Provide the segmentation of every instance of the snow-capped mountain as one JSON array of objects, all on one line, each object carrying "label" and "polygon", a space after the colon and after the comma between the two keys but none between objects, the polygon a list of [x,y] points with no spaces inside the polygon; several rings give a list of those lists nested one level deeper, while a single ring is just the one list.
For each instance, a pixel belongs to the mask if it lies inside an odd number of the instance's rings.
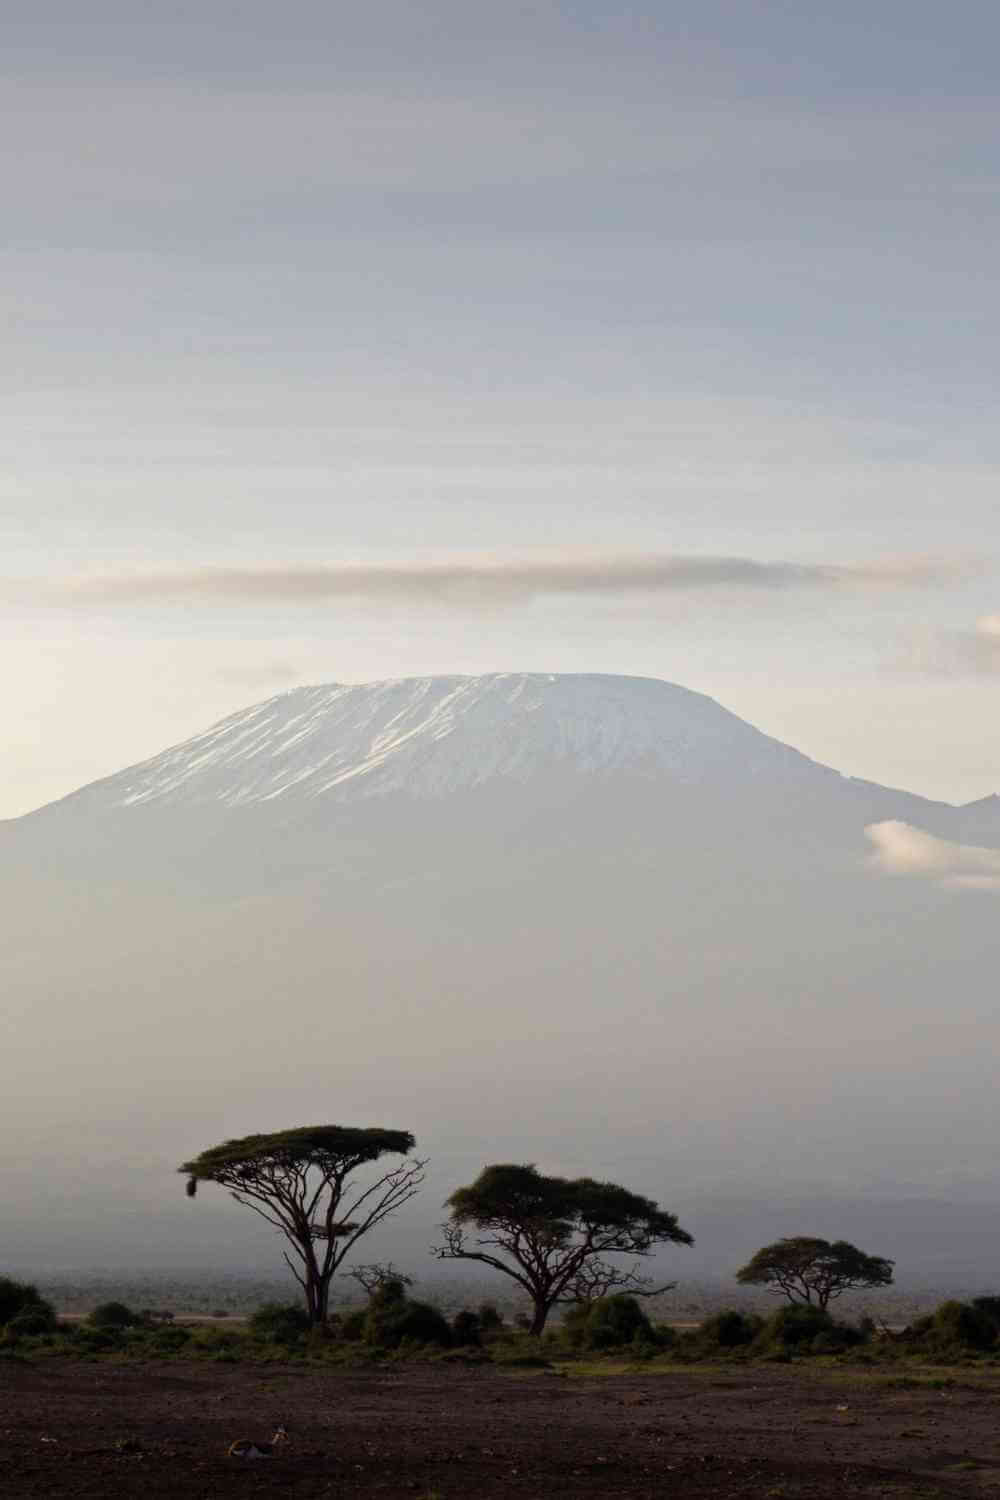
[{"label": "snow-capped mountain", "polygon": [[[0,1165],[8,1152],[5,1233],[21,1256],[97,1262],[109,1249],[197,1255],[201,1229],[178,1211],[173,1165],[213,1140],[316,1117],[411,1128],[438,1166],[419,1237],[422,1257],[441,1201],[491,1159],[522,1160],[624,1180],[671,1206],[678,1181],[862,1183],[870,1176],[940,1184],[959,1156],[967,1171],[991,1175],[1000,1113],[994,1081],[997,890],[891,872],[874,861],[865,826],[881,819],[929,832],[936,859],[952,846],[1000,844],[997,801],[957,808],[838,774],[753,728],[707,697],[664,682],[629,677],[501,674],[299,688],[242,711],[189,740],[0,828],[0,993],[4,1000]],[[116,1151],[149,1202],[136,1213],[101,1172]],[[734,1238],[718,1254],[738,1265],[756,1246]],[[32,1131],[42,1168],[23,1174],[23,1142]],[[812,1232],[813,1220],[775,1222],[774,1233]],[[906,1261],[914,1247],[889,1240],[875,1249]]]},{"label": "snow-capped mountain", "polygon": [[505,673],[471,677],[447,676],[301,687],[240,711],[185,742],[83,790],[82,795],[107,807],[217,804],[231,807],[295,799],[353,800],[400,792],[414,798],[433,798],[496,781],[524,782],[545,771],[660,773],[685,784],[710,780],[789,782],[838,779],[836,774],[750,726],[708,697],[660,680],[620,676]]}]

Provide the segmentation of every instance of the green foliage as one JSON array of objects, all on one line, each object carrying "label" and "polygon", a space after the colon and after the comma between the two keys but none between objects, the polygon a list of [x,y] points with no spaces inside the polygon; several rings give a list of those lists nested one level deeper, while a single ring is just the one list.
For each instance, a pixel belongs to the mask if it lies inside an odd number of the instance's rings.
[{"label": "green foliage", "polygon": [[563,1322],[563,1328],[571,1344],[576,1348],[597,1351],[621,1348],[637,1342],[652,1345],[657,1342],[657,1335],[637,1300],[626,1294],[614,1294],[588,1303],[576,1304],[568,1310]]},{"label": "green foliage", "polygon": [[168,1356],[177,1354],[190,1343],[192,1336],[191,1330],[184,1326],[161,1326],[152,1330],[149,1335],[147,1341],[149,1347],[152,1352],[159,1355]]},{"label": "green foliage", "polygon": [[994,1341],[1000,1340],[1000,1296],[982,1296],[973,1299],[971,1305],[980,1319],[993,1331]]},{"label": "green foliage", "polygon": [[908,1345],[923,1352],[943,1357],[958,1357],[969,1353],[984,1352],[995,1348],[1000,1334],[1000,1298],[980,1298],[970,1303],[951,1299],[941,1304],[932,1315],[918,1320],[908,1331]]},{"label": "green foliage", "polygon": [[37,1318],[46,1318],[49,1327],[55,1322],[54,1309],[39,1293],[34,1285],[19,1282],[9,1277],[0,1277],[0,1326],[8,1325],[18,1317],[29,1314]]},{"label": "green foliage", "polygon": [[416,1143],[412,1134],[404,1131],[331,1125],[316,1125],[232,1139],[204,1151],[197,1157],[181,1165],[177,1170],[196,1183],[202,1180],[221,1181],[229,1174],[240,1175],[249,1171],[255,1172],[265,1163],[278,1170],[335,1164],[344,1171],[351,1171],[388,1153],[407,1154]]},{"label": "green foliage", "polygon": [[311,1325],[307,1312],[300,1304],[281,1304],[272,1302],[263,1305],[254,1312],[248,1321],[249,1332],[257,1339],[276,1344],[292,1344],[309,1331]]},{"label": "green foliage", "polygon": [[503,1330],[504,1322],[502,1315],[493,1303],[487,1301],[480,1304],[477,1313],[481,1334],[487,1338]]},{"label": "green foliage", "polygon": [[87,1320],[92,1327],[121,1329],[133,1326],[141,1321],[139,1315],[122,1302],[110,1301],[94,1307]]},{"label": "green foliage", "polygon": [[338,1329],[340,1337],[349,1342],[360,1342],[365,1337],[365,1331],[367,1312],[367,1308],[356,1308],[341,1316]]},{"label": "green foliage", "polygon": [[406,1296],[405,1287],[399,1281],[390,1281],[377,1288],[370,1299],[364,1322],[364,1340],[370,1346],[389,1349],[399,1347],[402,1343],[431,1344],[447,1349],[452,1344],[452,1334],[447,1322],[439,1310],[428,1304],[410,1299]]},{"label": "green foliage", "polygon": [[777,1310],[760,1328],[753,1345],[754,1351],[759,1353],[792,1352],[801,1353],[830,1354],[842,1352],[864,1341],[864,1334],[857,1328],[835,1321],[827,1310],[811,1304],[793,1303]]},{"label": "green foliage", "polygon": [[933,1316],[934,1330],[946,1340],[966,1348],[983,1350],[991,1347],[997,1338],[993,1320],[971,1304],[950,1299],[938,1307]]},{"label": "green foliage", "polygon": [[618,1242],[601,1247],[607,1250],[618,1248],[635,1253],[634,1241],[693,1243],[691,1237],[679,1227],[675,1216],[659,1209],[656,1203],[615,1184],[587,1178],[568,1179],[540,1174],[534,1165],[496,1165],[485,1168],[475,1182],[454,1192],[448,1200],[454,1224],[470,1224],[480,1229],[496,1229],[504,1223],[515,1223],[543,1235],[550,1246],[568,1245],[574,1233],[584,1227]]},{"label": "green foliage", "polygon": [[547,1368],[551,1362],[541,1350],[541,1343],[537,1338],[524,1332],[508,1331],[498,1337],[495,1343],[491,1346],[490,1355],[493,1362],[503,1367],[536,1369]]},{"label": "green foliage", "polygon": [[82,1325],[75,1330],[74,1341],[82,1353],[105,1353],[121,1349],[125,1344],[125,1330],[115,1326],[101,1327]]},{"label": "green foliage", "polygon": [[10,1338],[17,1338],[44,1335],[54,1331],[55,1321],[52,1309],[43,1307],[26,1308],[5,1325],[5,1333]]},{"label": "green foliage", "polygon": [[651,1324],[636,1299],[625,1294],[616,1294],[598,1299],[590,1304],[585,1327],[585,1346],[595,1350],[615,1348],[637,1341],[653,1344],[655,1337]]},{"label": "green foliage", "polygon": [[760,1334],[764,1320],[758,1316],[733,1309],[728,1309],[715,1314],[703,1322],[697,1331],[698,1340],[704,1347],[724,1350],[749,1346]]},{"label": "green foliage", "polygon": [[482,1341],[482,1326],[480,1318],[477,1312],[468,1309],[464,1309],[456,1313],[452,1321],[452,1337],[454,1344],[458,1347],[478,1347]]},{"label": "green foliage", "polygon": [[834,1320],[828,1312],[810,1304],[793,1304],[779,1309],[767,1319],[758,1336],[758,1346],[796,1348],[809,1345],[819,1335],[833,1332],[835,1327]]},{"label": "green foliage", "polygon": [[757,1251],[750,1261],[735,1274],[741,1284],[763,1285],[780,1290],[790,1301],[816,1305],[823,1310],[830,1301],[849,1289],[883,1287],[892,1284],[894,1261],[868,1254],[846,1241],[831,1242],[815,1237],[797,1236],[782,1239]]}]

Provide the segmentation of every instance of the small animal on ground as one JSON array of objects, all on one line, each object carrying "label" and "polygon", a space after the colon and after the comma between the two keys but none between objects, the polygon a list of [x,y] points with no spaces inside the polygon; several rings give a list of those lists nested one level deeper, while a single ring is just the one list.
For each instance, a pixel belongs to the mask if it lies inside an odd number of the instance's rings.
[{"label": "small animal on ground", "polygon": [[289,1440],[289,1435],[284,1425],[278,1425],[270,1442],[247,1439],[238,1439],[231,1444],[228,1450],[228,1456],[249,1459],[273,1458]]}]

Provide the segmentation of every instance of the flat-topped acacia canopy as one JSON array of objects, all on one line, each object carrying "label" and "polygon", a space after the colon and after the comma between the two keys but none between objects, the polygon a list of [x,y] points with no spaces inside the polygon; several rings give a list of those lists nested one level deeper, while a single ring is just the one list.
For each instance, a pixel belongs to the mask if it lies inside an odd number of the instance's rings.
[{"label": "flat-topped acacia canopy", "polygon": [[366,1186],[349,1182],[356,1171],[388,1154],[406,1157],[416,1143],[411,1132],[381,1128],[318,1124],[230,1139],[206,1150],[177,1169],[187,1177],[187,1195],[195,1196],[199,1182],[210,1181],[228,1188],[234,1200],[250,1208],[285,1236],[290,1252],[283,1256],[303,1290],[311,1323],[326,1321],[331,1279],[358,1239],[414,1195],[423,1181],[424,1160],[405,1161]]},{"label": "flat-topped acacia canopy", "polygon": [[[502,1164],[487,1165],[473,1183],[456,1190],[447,1201],[451,1219],[443,1226],[444,1241],[435,1251],[440,1259],[474,1260],[507,1274],[531,1297],[535,1309],[530,1331],[540,1334],[552,1307],[560,1301],[581,1300],[617,1289],[643,1293],[643,1281],[634,1270],[622,1270],[602,1258],[607,1255],[649,1256],[659,1244],[692,1244],[692,1238],[679,1224],[676,1216],[650,1199],[616,1184],[587,1177],[572,1179],[542,1174],[533,1164]],[[477,1233],[471,1244],[465,1236],[469,1227]]]},{"label": "flat-topped acacia canopy", "polygon": [[237,1175],[246,1170],[256,1170],[271,1162],[275,1167],[315,1167],[321,1171],[342,1172],[374,1161],[384,1154],[408,1154],[416,1142],[411,1132],[372,1127],[364,1128],[327,1124],[300,1127],[231,1139],[209,1149],[177,1169],[189,1177],[189,1193],[193,1194],[199,1180],[226,1181],[226,1174]]}]

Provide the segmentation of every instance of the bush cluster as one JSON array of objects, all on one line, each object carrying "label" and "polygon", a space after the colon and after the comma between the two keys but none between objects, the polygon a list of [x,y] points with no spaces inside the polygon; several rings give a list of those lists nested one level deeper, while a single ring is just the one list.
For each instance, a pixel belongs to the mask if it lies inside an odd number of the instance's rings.
[{"label": "bush cluster", "polygon": [[572,1347],[590,1351],[603,1351],[626,1348],[630,1346],[656,1348],[659,1342],[659,1337],[636,1298],[622,1292],[575,1305],[570,1308],[563,1321],[564,1334]]},{"label": "bush cluster", "polygon": [[55,1326],[56,1321],[54,1309],[39,1293],[34,1285],[19,1282],[9,1277],[0,1277],[0,1327],[7,1342],[50,1332]]},{"label": "bush cluster", "polygon": [[538,1366],[582,1354],[626,1356],[630,1360],[667,1356],[678,1361],[788,1359],[863,1353],[865,1359],[946,1361],[1000,1360],[1000,1296],[948,1301],[898,1334],[881,1333],[869,1319],[852,1325],[811,1304],[783,1304],[766,1318],[741,1309],[727,1309],[711,1315],[696,1329],[681,1331],[651,1323],[643,1303],[623,1292],[571,1306],[562,1322],[538,1339],[517,1328],[508,1329],[491,1303],[458,1311],[449,1322],[437,1307],[410,1296],[404,1279],[387,1279],[373,1289],[366,1304],[334,1316],[324,1330],[314,1329],[300,1303],[267,1303],[257,1309],[244,1329],[171,1323],[161,1314],[137,1312],[120,1302],[101,1303],[82,1324],[58,1324],[52,1307],[33,1286],[0,1276],[0,1344],[10,1357],[34,1349],[91,1357],[112,1353],[143,1358],[191,1357],[230,1361],[242,1358],[276,1360],[322,1357],[337,1360],[407,1356],[423,1352],[449,1359],[491,1359],[502,1364]]},{"label": "bush cluster", "polygon": [[986,1296],[967,1302],[949,1300],[943,1303],[929,1316],[917,1320],[901,1337],[909,1348],[945,1359],[1000,1350],[1000,1297]]}]

